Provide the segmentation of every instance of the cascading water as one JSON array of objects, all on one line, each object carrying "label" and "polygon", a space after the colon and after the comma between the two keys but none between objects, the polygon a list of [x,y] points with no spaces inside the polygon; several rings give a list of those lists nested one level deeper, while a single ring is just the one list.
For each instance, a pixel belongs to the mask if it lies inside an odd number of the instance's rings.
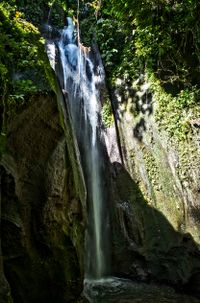
[{"label": "cascading water", "polygon": [[[71,117],[71,124],[78,143],[87,191],[87,209],[88,224],[86,234],[86,246],[84,294],[91,303],[100,303],[105,302],[105,297],[108,303],[108,298],[112,293],[116,298],[122,295],[127,288],[127,281],[115,277],[111,277],[110,264],[110,233],[108,213],[108,198],[105,187],[108,173],[105,167],[105,151],[106,147],[102,141],[100,110],[101,112],[100,92],[100,88],[104,83],[105,76],[103,66],[100,59],[97,54],[92,53],[89,48],[83,47],[80,43],[76,43],[75,33],[75,29],[71,18],[67,18],[68,24],[59,35],[61,37],[56,41],[50,40],[47,44],[47,52],[51,65],[55,70],[60,81],[65,99],[67,109]],[[55,63],[60,62],[61,68]]]},{"label": "cascading water", "polygon": [[88,225],[86,239],[86,262],[85,275],[86,279],[99,279],[108,274],[108,266],[105,241],[107,237],[106,222],[107,215],[105,212],[106,207],[104,207],[105,201],[102,192],[102,161],[100,145],[100,119],[99,115],[100,109],[99,91],[98,88],[104,80],[104,71],[102,65],[95,65],[90,58],[90,49],[83,47],[80,43],[76,43],[74,31],[74,25],[71,18],[67,18],[68,26],[62,30],[60,39],[58,42],[58,50],[63,74],[60,78],[67,104],[71,117],[73,129],[78,141],[88,194]]}]

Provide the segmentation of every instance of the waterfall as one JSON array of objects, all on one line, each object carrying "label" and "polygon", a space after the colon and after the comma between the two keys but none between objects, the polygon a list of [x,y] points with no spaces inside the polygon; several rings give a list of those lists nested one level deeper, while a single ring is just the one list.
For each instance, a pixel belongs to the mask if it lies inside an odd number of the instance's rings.
[{"label": "waterfall", "polygon": [[[102,65],[93,62],[90,49],[83,46],[79,43],[77,44],[76,34],[73,22],[71,18],[67,18],[68,25],[62,30],[60,39],[57,43],[57,47],[59,55],[59,59],[62,67],[62,76],[59,77],[69,112],[71,116],[72,125],[78,144],[81,156],[82,164],[85,177],[88,194],[88,225],[86,233],[86,244],[85,279],[99,279],[108,274],[108,266],[106,248],[107,231],[106,229],[108,216],[105,211],[106,207],[105,195],[103,193],[103,183],[102,179],[103,169],[103,159],[101,149],[100,113],[101,107],[100,100],[99,87],[104,81],[104,70]],[[51,47],[47,47],[49,57],[52,64],[51,44]]]}]

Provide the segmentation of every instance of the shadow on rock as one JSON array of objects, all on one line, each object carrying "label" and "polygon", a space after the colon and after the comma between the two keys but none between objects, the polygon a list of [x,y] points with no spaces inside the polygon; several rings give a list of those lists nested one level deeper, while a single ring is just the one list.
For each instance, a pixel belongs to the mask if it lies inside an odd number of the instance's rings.
[{"label": "shadow on rock", "polygon": [[184,234],[177,232],[162,213],[148,204],[138,186],[120,163],[114,162],[111,167],[112,173],[112,185],[111,198],[112,202],[111,213],[112,245],[112,256],[114,276],[126,278],[147,283],[157,283],[171,286],[179,292],[183,292],[200,297],[200,254],[198,246],[195,242],[190,234]]}]

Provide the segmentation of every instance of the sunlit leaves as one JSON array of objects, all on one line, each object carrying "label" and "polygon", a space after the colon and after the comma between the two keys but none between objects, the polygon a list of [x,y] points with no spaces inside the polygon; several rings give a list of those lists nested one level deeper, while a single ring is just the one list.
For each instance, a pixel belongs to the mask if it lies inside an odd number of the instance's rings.
[{"label": "sunlit leaves", "polygon": [[[44,73],[44,61],[42,65],[41,53],[44,48],[39,31],[34,25],[26,21],[21,13],[14,7],[9,6],[6,2],[0,3],[0,77],[1,81],[0,86],[0,96],[7,96],[7,101],[20,101],[27,93],[34,92],[42,85],[39,85],[37,73],[39,73],[42,80]],[[39,80],[42,84],[44,81]]]}]

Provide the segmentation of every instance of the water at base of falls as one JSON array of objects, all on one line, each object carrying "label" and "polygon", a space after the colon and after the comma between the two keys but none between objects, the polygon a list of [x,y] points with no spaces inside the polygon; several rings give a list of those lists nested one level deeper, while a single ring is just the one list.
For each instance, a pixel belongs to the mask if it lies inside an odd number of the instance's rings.
[{"label": "water at base of falls", "polygon": [[102,166],[103,157],[101,156],[100,127],[100,107],[99,92],[98,88],[104,80],[104,73],[103,66],[94,64],[90,55],[90,50],[77,43],[75,38],[73,22],[71,18],[67,18],[69,24],[62,31],[58,46],[59,54],[63,75],[60,79],[64,92],[67,96],[66,101],[71,117],[73,129],[79,146],[88,195],[88,226],[86,236],[86,267],[85,272],[86,278],[98,279],[104,276],[108,273],[108,266],[106,250],[107,235],[108,233],[106,229],[108,216],[105,211],[105,198],[103,194],[102,176],[103,172]]},{"label": "water at base of falls", "polygon": [[[84,294],[90,303],[140,303],[150,303],[143,298],[142,299],[141,293],[143,293],[144,283],[133,283],[133,281],[127,279],[123,279],[115,277],[109,277],[93,281],[89,280],[85,280],[84,285]],[[155,299],[154,295],[152,303],[159,303]],[[146,289],[147,294],[151,293],[150,288]],[[158,294],[158,289],[157,292]]]},{"label": "water at base of falls", "polygon": [[131,280],[114,277],[109,277],[107,278],[101,279],[94,281],[89,280],[85,280],[84,287],[84,294],[90,303],[198,303],[200,300],[191,297],[176,293],[175,290],[167,286],[161,286],[154,284],[148,284],[141,282],[135,282]]}]

